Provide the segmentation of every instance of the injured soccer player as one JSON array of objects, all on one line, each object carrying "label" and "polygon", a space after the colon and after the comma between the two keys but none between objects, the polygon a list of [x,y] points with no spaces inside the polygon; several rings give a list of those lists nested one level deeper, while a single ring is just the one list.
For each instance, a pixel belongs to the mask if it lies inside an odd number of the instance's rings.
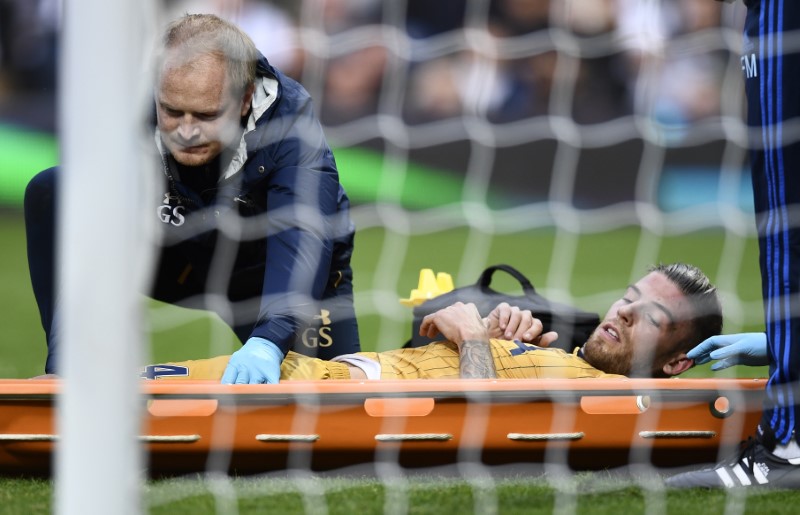
[{"label": "injured soccer player", "polygon": [[[547,348],[558,337],[554,332],[542,333],[542,323],[530,313],[502,303],[487,318],[482,318],[474,305],[459,302],[425,317],[419,333],[430,338],[441,335],[443,340],[421,347],[342,355],[328,361],[289,352],[281,366],[281,380],[326,380],[339,379],[372,380],[474,378],[528,379],[626,377],[668,377],[680,374],[694,365],[686,353],[705,339],[722,332],[721,306],[716,289],[702,271],[691,265],[676,263],[652,267],[644,277],[626,288],[622,297],[613,303],[602,321],[583,346],[570,352]],[[143,369],[142,378],[165,379],[221,380],[230,356],[220,356],[215,358],[151,365]]]}]

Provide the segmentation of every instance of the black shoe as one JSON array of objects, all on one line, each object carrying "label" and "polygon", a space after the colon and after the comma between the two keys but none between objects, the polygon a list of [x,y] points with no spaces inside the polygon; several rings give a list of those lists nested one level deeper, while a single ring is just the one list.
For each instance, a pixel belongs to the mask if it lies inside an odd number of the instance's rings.
[{"label": "black shoe", "polygon": [[666,479],[665,483],[668,488],[711,488],[762,487],[793,489],[800,489],[800,465],[796,465],[774,455],[765,448],[761,441],[752,437],[742,444],[742,449],[732,459],[721,463],[712,468],[703,469],[679,474]]}]

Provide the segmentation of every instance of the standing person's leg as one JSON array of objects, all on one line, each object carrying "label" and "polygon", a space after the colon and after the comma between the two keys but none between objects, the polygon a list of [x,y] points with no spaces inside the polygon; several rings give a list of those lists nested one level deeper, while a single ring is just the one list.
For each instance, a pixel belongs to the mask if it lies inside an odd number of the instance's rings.
[{"label": "standing person's leg", "polygon": [[56,373],[56,351],[54,323],[56,286],[55,281],[56,211],[57,189],[57,168],[51,168],[41,172],[32,179],[27,186],[24,199],[24,211],[27,245],[27,255],[32,287],[39,310],[42,325],[45,331],[48,348],[48,353],[45,368],[46,373]]},{"label": "standing person's leg", "polygon": [[775,444],[788,444],[793,438],[796,422],[800,373],[800,241],[800,136],[800,52],[797,47],[800,36],[800,9],[796,3],[783,0],[763,0],[757,10],[754,5],[750,8],[745,35],[745,46],[750,41],[760,41],[752,51],[745,50],[745,58],[758,63],[758,73],[748,73],[745,65],[749,125],[754,139],[751,154],[754,196],[759,237],[760,261],[766,328],[770,357],[770,377],[767,387],[767,401],[758,434],[770,449]]},{"label": "standing person's leg", "polygon": [[751,144],[750,156],[760,254],[759,258],[770,361],[770,378],[767,385],[765,406],[755,439],[751,439],[736,456],[712,468],[677,475],[667,480],[668,485],[674,487],[712,487],[769,486],[800,489],[800,453],[795,434],[800,372],[800,233],[800,92],[800,4],[787,0],[747,0],[748,12],[745,28],[742,62],[748,105],[748,122]]}]

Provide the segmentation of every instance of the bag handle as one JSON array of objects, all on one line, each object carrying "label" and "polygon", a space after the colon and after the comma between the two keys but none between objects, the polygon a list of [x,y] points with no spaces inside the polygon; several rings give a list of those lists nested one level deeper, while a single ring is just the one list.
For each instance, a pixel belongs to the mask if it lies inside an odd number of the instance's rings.
[{"label": "bag handle", "polygon": [[489,287],[494,271],[501,270],[507,273],[516,279],[520,284],[524,292],[529,295],[532,294],[536,294],[536,290],[532,284],[521,272],[509,265],[503,264],[491,266],[482,272],[477,284],[483,292],[491,290]]}]

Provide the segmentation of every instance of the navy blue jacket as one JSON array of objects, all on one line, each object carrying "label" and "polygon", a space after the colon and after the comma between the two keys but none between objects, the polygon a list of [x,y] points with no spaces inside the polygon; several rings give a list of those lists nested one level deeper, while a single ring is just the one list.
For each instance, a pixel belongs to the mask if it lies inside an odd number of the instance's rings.
[{"label": "navy blue jacket", "polygon": [[[179,168],[168,154],[161,153],[164,176],[163,202],[155,213],[163,232],[151,291],[145,292],[164,302],[216,311],[244,343],[251,335],[266,338],[282,348],[327,358],[360,350],[352,296],[352,272],[350,263],[353,247],[354,228],[349,217],[349,201],[339,181],[335,160],[312,108],[311,98],[301,85],[274,69],[263,58],[258,67],[259,78],[242,144],[219,182],[198,193],[179,180]],[[27,186],[24,204],[30,275],[48,345],[46,372],[55,374],[58,353],[55,290],[56,193],[60,171],[56,166],[37,174]]]},{"label": "navy blue jacket", "polygon": [[[302,86],[270,65],[263,57],[258,66],[259,79],[253,101],[253,110],[244,135],[246,150],[236,157],[215,190],[198,194],[187,187],[170,171],[168,155],[162,155],[164,173],[170,179],[159,214],[164,230],[164,246],[180,248],[202,279],[213,265],[215,273],[230,274],[229,294],[234,301],[261,296],[257,319],[251,330],[238,328],[239,337],[258,336],[274,342],[286,352],[321,309],[318,301],[343,296],[352,318],[352,274],[350,266],[354,229],[348,213],[350,201],[340,183],[335,161],[313,109],[310,96]],[[224,241],[230,241],[238,251],[225,262]],[[354,346],[341,347],[343,352],[359,350],[356,332]],[[258,279],[262,269],[261,285],[247,284]],[[225,235],[225,227],[232,228],[233,233]]]}]

